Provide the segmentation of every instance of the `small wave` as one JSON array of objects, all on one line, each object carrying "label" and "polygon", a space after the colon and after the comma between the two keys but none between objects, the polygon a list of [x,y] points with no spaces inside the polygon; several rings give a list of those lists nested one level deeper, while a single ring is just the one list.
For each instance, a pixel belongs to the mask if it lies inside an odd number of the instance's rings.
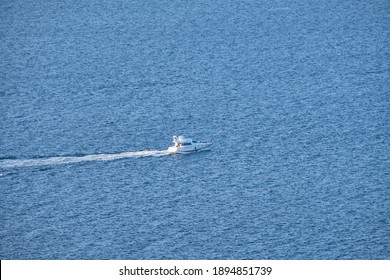
[{"label": "small wave", "polygon": [[128,158],[134,158],[149,157],[153,156],[156,157],[168,155],[170,153],[166,150],[151,150],[147,151],[142,151],[126,152],[115,154],[100,154],[80,156],[71,156],[53,157],[34,159],[16,159],[0,160],[0,168],[13,168],[30,167],[54,165],[67,164],[72,164],[85,162],[98,161],[110,161]]}]

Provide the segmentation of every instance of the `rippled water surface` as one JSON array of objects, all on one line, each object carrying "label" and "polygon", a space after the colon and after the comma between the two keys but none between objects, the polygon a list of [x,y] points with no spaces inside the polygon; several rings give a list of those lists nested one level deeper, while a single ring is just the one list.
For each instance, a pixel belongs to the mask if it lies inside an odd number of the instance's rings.
[{"label": "rippled water surface", "polygon": [[[137,1],[115,0],[109,1],[27,1],[16,0],[0,2],[0,259],[390,259],[390,153],[389,149],[390,55],[390,5],[388,1],[340,1],[328,0],[306,1]],[[214,139],[211,150],[188,155],[173,155],[165,153],[172,136],[181,134],[201,140]]]}]

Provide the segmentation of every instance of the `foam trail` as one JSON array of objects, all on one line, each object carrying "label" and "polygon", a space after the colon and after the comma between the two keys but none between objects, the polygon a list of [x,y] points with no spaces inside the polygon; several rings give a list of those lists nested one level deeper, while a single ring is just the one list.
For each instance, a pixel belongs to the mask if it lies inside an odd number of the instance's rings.
[{"label": "foam trail", "polygon": [[23,159],[1,160],[0,163],[0,168],[12,168],[31,167],[53,165],[68,164],[72,164],[84,162],[97,161],[109,161],[122,159],[129,158],[135,158],[155,156],[163,156],[169,154],[167,150],[151,150],[147,151],[126,152],[115,154],[100,154],[81,156],[74,156],[54,157],[35,159]]}]

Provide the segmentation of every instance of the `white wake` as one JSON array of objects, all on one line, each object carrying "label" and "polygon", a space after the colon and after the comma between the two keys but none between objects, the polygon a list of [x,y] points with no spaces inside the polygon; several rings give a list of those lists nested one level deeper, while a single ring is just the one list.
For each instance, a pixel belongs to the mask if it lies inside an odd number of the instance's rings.
[{"label": "white wake", "polygon": [[126,152],[114,154],[99,154],[80,156],[69,156],[53,157],[34,159],[14,159],[0,160],[0,168],[7,168],[30,167],[66,164],[72,164],[85,162],[100,161],[110,161],[128,158],[155,157],[164,156],[170,153],[166,150],[151,150],[147,151],[142,151]]}]

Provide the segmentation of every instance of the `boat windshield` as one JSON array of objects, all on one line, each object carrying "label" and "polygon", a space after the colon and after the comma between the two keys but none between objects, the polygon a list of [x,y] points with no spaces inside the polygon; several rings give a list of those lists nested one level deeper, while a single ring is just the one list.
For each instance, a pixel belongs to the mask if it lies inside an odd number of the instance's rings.
[{"label": "boat windshield", "polygon": [[187,142],[185,143],[181,143],[181,146],[187,146],[192,144]]}]

